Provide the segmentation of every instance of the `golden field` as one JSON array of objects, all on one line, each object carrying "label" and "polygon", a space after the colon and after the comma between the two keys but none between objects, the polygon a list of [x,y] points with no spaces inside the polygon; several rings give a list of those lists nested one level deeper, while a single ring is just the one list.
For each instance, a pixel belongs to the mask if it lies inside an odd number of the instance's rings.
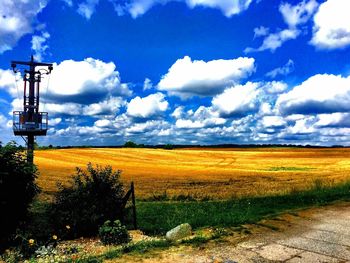
[{"label": "golden field", "polygon": [[122,180],[126,185],[131,181],[135,182],[136,198],[146,198],[166,192],[169,196],[190,195],[200,198],[207,197],[218,199],[249,195],[261,195],[285,192],[309,188],[317,179],[329,183],[336,183],[350,179],[350,149],[346,148],[239,148],[221,149],[199,148],[169,150],[157,149],[107,148],[85,148],[83,149],[68,149],[36,150],[35,155],[35,163],[38,167],[40,172],[38,183],[46,194],[50,194],[57,190],[56,183],[61,182],[66,184],[75,172],[75,167],[85,168],[88,162],[101,165],[110,165],[116,170],[122,170]]}]

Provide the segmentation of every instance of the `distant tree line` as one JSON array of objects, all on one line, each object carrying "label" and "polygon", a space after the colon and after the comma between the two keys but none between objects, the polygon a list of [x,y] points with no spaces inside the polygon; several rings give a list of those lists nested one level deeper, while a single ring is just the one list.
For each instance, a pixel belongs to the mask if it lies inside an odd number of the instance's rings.
[{"label": "distant tree line", "polygon": [[152,145],[148,144],[138,144],[132,141],[128,141],[121,145],[109,145],[103,146],[87,145],[71,146],[73,145],[67,146],[54,146],[51,144],[47,146],[40,146],[35,142],[35,149],[43,150],[52,149],[58,149],[81,148],[143,148],[164,149],[168,149],[195,148],[271,148],[275,147],[284,148],[347,148],[348,146],[339,145],[325,146],[310,145],[286,144],[223,144],[205,145],[197,144],[199,145],[177,144],[170,144],[172,143]]}]

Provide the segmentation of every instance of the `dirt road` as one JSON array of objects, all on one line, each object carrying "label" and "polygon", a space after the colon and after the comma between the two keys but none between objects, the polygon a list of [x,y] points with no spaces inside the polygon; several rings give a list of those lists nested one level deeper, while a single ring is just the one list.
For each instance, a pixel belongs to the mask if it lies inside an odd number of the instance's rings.
[{"label": "dirt road", "polygon": [[223,242],[213,242],[197,247],[174,247],[166,251],[156,252],[138,258],[127,256],[110,262],[155,262],[159,263],[164,262],[194,262],[198,263],[215,262],[236,263],[251,262],[286,262],[290,263],[299,262],[350,262],[350,203],[347,202],[285,214],[277,218],[263,221],[256,225],[250,226],[246,226],[246,235],[238,234],[229,235]]}]

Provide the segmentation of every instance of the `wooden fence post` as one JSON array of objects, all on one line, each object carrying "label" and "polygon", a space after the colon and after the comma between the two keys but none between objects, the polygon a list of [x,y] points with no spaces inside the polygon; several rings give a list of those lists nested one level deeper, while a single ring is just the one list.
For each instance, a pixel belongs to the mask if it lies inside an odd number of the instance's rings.
[{"label": "wooden fence post", "polygon": [[131,189],[132,201],[133,217],[133,221],[135,231],[137,229],[137,225],[136,210],[135,196],[134,187],[134,182],[131,182]]}]

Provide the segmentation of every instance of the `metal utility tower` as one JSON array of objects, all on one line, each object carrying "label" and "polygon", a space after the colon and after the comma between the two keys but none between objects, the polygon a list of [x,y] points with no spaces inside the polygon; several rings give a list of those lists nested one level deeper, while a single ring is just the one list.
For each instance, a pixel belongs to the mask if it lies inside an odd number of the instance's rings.
[{"label": "metal utility tower", "polygon": [[[35,62],[33,56],[31,56],[31,60],[26,62],[24,61],[11,61],[11,67],[15,73],[19,72],[17,65],[29,66],[29,70],[24,70],[23,78],[24,84],[23,111],[13,111],[13,127],[14,135],[24,138],[27,144],[27,160],[29,163],[33,163],[34,140],[35,136],[45,136],[48,128],[48,112],[39,112],[39,89],[42,75],[46,74],[50,74],[53,68],[52,64],[46,63]],[[42,69],[36,70],[36,69],[39,65]],[[29,85],[29,89],[27,89],[27,81]],[[27,139],[26,139],[22,136],[27,136]]]}]

